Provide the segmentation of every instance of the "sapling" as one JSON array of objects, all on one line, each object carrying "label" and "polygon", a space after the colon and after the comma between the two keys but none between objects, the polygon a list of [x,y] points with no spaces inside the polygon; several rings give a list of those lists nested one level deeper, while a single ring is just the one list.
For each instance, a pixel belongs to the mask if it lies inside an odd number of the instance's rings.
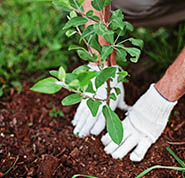
[{"label": "sapling", "polygon": [[[136,63],[138,60],[141,53],[140,48],[143,48],[143,40],[132,38],[126,38],[126,34],[134,29],[130,23],[124,20],[124,16],[121,10],[112,11],[112,14],[108,22],[101,20],[98,16],[94,15],[93,9],[85,13],[83,6],[84,0],[53,0],[53,4],[57,7],[69,12],[68,20],[62,30],[66,30],[66,35],[70,37],[76,34],[80,35],[79,42],[80,46],[75,44],[69,46],[69,50],[76,50],[79,57],[86,61],[95,63],[98,69],[99,70],[93,70],[87,65],[83,65],[77,68],[70,73],[67,73],[62,66],[57,70],[48,71],[51,76],[36,83],[31,89],[31,90],[42,93],[53,94],[64,88],[75,93],[65,97],[62,101],[62,105],[73,105],[85,100],[90,111],[94,118],[98,112],[102,112],[106,120],[106,127],[109,134],[112,139],[116,144],[120,144],[123,138],[123,129],[122,124],[118,116],[110,107],[110,101],[112,100],[116,101],[121,92],[117,85],[113,86],[111,81],[116,80],[117,84],[124,81],[128,75],[128,72],[120,68],[110,65],[110,55],[115,49],[116,55],[116,59],[121,60],[126,62],[128,59],[132,62]],[[101,12],[103,17],[103,9],[110,4],[111,0],[92,0],[91,4],[93,8]],[[96,95],[99,88],[106,83],[106,98],[102,99]],[[103,36],[110,44],[101,46],[98,40],[98,36]],[[94,22],[86,28],[83,28],[87,22]],[[99,61],[97,53],[95,53],[90,49],[95,49],[100,55],[100,59]],[[103,65],[106,60],[108,66]],[[124,44],[129,42],[129,47]],[[132,44],[135,47],[130,47]]]}]

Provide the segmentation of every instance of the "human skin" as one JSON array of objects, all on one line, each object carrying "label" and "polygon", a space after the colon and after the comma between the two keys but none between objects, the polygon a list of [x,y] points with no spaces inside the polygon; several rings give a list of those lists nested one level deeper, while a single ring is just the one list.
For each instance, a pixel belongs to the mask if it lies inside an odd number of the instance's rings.
[{"label": "human skin", "polygon": [[170,101],[175,101],[185,94],[185,46],[183,49],[172,65],[170,66],[169,67],[162,78],[155,84],[155,87],[159,92],[161,94],[167,99]]}]

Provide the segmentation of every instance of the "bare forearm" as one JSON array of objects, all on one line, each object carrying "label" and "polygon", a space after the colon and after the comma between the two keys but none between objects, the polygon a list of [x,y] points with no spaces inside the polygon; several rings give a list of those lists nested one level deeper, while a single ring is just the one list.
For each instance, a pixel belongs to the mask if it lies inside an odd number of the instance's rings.
[{"label": "bare forearm", "polygon": [[179,55],[175,61],[167,70],[163,77],[156,83],[155,88],[166,98],[170,101],[175,101],[185,94],[185,46],[184,48]]}]

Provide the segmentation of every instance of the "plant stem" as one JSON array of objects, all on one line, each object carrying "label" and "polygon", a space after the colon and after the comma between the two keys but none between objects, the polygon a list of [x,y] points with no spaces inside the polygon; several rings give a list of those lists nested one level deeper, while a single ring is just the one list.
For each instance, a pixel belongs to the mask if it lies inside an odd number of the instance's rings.
[{"label": "plant stem", "polygon": [[[110,78],[106,81],[107,85],[107,94],[106,103],[109,107],[110,105],[110,97],[112,88],[111,87],[111,79]],[[103,22],[107,23],[109,21],[111,12],[111,5],[107,6],[104,8],[104,13],[108,13],[104,16]],[[108,67],[112,66],[111,65],[111,60],[110,59],[111,55],[110,54],[107,58]],[[108,28],[108,26],[106,25],[107,30]]]},{"label": "plant stem", "polygon": [[[111,82],[110,78],[106,81],[107,85],[107,94],[106,103],[109,107],[110,103],[110,98],[111,90],[111,86],[110,82]],[[108,56],[107,60],[108,64],[108,67],[111,66],[110,60],[110,56]]]},{"label": "plant stem", "polygon": [[90,99],[92,99],[98,101],[104,102],[107,100],[105,99],[96,98],[95,96],[91,97],[87,95],[86,96],[83,92],[75,90],[74,90],[66,86],[64,82],[57,82],[57,84],[62,86],[64,88],[71,92],[73,92],[80,95],[85,98]]}]

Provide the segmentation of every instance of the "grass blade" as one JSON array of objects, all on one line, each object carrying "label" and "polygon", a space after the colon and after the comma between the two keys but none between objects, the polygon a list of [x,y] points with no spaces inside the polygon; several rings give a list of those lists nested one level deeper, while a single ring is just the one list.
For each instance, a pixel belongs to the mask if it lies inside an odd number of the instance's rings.
[{"label": "grass blade", "polygon": [[3,176],[7,175],[13,168],[17,162],[19,158],[18,155],[12,166],[5,172]]},{"label": "grass blade", "polygon": [[185,169],[185,168],[177,167],[163,166],[157,165],[152,167],[151,167],[139,174],[136,178],[139,178],[143,176],[149,172],[154,169],[159,169],[157,168],[164,169],[170,169],[179,171],[183,171],[184,173]]},{"label": "grass blade", "polygon": [[185,168],[185,164],[173,151],[168,147],[166,147],[167,151],[174,157],[183,168]]}]

